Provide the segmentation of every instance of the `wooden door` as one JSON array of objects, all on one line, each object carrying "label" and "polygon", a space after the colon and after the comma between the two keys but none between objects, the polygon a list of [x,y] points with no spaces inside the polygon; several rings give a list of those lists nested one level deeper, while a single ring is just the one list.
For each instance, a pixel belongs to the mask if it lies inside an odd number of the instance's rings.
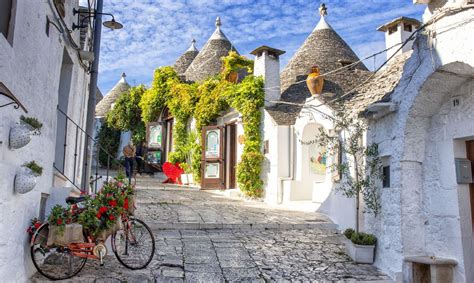
[{"label": "wooden door", "polygon": [[[472,141],[468,141],[466,142],[467,150],[467,157],[471,162],[472,173],[474,177],[474,140]],[[473,238],[474,236],[474,183],[470,183],[470,199],[471,213],[471,217],[473,233]]]},{"label": "wooden door", "polygon": [[201,163],[202,176],[201,189],[225,189],[225,173],[224,134],[224,128],[220,126],[209,126],[203,128],[202,133],[202,165]]},{"label": "wooden door", "polygon": [[237,187],[236,181],[236,177],[237,143],[237,124],[228,124],[225,129],[226,139],[225,143],[226,159],[226,188],[231,189]]}]

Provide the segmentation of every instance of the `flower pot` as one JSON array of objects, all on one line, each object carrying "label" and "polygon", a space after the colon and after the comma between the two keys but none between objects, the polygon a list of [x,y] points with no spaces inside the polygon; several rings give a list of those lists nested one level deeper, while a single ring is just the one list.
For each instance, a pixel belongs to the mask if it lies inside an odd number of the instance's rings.
[{"label": "flower pot", "polygon": [[181,174],[181,181],[183,185],[185,185],[189,184],[188,175],[189,174]]},{"label": "flower pot", "polygon": [[188,181],[190,185],[194,184],[193,174],[188,174]]},{"label": "flower pot", "polygon": [[15,192],[22,194],[28,193],[29,192],[35,188],[37,182],[36,177],[30,169],[26,168],[21,172],[15,175],[14,184],[14,188]]},{"label": "flower pot", "polygon": [[20,124],[15,126],[10,129],[9,140],[9,147],[14,149],[18,149],[23,147],[28,144],[31,140],[32,131],[30,127],[24,124]]},{"label": "flower pot", "polygon": [[66,224],[62,231],[59,227],[60,226],[52,225],[49,226],[49,231],[47,243],[48,247],[53,245],[58,246],[67,246],[73,243],[84,243],[83,226],[76,223]]},{"label": "flower pot", "polygon": [[239,73],[234,71],[232,72],[231,72],[227,75],[226,80],[229,82],[233,83],[237,83],[239,78]]},{"label": "flower pot", "polygon": [[374,260],[375,245],[365,246],[367,245],[359,245],[355,244],[350,240],[346,238],[345,237],[345,242],[346,252],[352,259],[355,263],[364,263],[371,264],[375,261]]},{"label": "flower pot", "polygon": [[318,67],[313,67],[310,74],[308,76],[306,81],[307,85],[308,88],[313,96],[319,95],[322,94],[323,87],[324,85],[324,81],[323,77],[320,76],[320,71]]}]

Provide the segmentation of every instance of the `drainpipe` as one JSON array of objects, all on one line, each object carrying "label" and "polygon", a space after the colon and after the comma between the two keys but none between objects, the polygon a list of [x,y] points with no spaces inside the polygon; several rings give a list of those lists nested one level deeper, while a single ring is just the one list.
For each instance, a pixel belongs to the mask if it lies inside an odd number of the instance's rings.
[{"label": "drainpipe", "polygon": [[89,187],[90,171],[92,160],[92,148],[93,144],[90,141],[87,135],[92,137],[93,135],[96,101],[95,96],[97,89],[98,73],[100,49],[102,22],[103,0],[97,0],[96,4],[96,13],[94,23],[94,30],[93,45],[94,59],[91,70],[87,111],[86,126],[85,149],[83,158],[84,162],[83,174],[81,183],[83,188],[86,192],[89,192]]},{"label": "drainpipe", "polygon": [[284,181],[290,181],[294,179],[294,143],[293,126],[291,125],[289,126],[288,127],[288,141],[289,147],[288,145],[289,159],[289,173],[287,177],[279,177],[279,179],[277,191],[277,203],[282,205],[284,197],[284,192],[283,185]]}]

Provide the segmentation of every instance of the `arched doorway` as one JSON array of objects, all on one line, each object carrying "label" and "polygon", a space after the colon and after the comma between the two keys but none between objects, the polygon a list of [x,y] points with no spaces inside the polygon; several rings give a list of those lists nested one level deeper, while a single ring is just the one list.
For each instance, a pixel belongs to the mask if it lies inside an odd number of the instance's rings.
[{"label": "arched doorway", "polygon": [[473,226],[474,198],[473,185],[457,183],[455,158],[468,158],[468,148],[474,139],[474,67],[460,62],[455,62],[440,67],[423,82],[415,99],[408,112],[404,132],[403,150],[400,161],[401,208],[403,256],[420,255],[430,255],[455,259],[458,263],[454,274],[456,282],[472,282],[474,278],[474,241]]}]

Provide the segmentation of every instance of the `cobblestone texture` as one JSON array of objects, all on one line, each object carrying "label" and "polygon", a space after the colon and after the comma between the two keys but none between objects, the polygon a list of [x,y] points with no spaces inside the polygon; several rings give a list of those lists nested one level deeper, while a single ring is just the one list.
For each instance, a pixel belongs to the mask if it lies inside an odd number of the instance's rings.
[{"label": "cobblestone texture", "polygon": [[[360,282],[367,281],[390,282],[389,278],[370,265],[356,265],[345,255],[340,234],[336,233],[332,226],[301,226],[295,230],[293,224],[325,223],[328,219],[319,214],[286,211],[268,208],[264,204],[256,202],[245,202],[205,192],[166,190],[138,190],[138,215],[155,228],[156,248],[155,257],[147,269],[136,271],[128,270],[121,266],[113,256],[108,256],[104,267],[100,267],[97,262],[89,261],[81,273],[70,282]],[[199,226],[199,223],[222,224],[219,228],[207,229]],[[171,225],[165,229],[156,229],[157,225],[174,224],[185,229],[173,229]],[[43,282],[42,276],[36,275],[32,282]],[[230,228],[223,228],[227,224],[235,224]],[[266,228],[267,223],[277,224]]]}]

